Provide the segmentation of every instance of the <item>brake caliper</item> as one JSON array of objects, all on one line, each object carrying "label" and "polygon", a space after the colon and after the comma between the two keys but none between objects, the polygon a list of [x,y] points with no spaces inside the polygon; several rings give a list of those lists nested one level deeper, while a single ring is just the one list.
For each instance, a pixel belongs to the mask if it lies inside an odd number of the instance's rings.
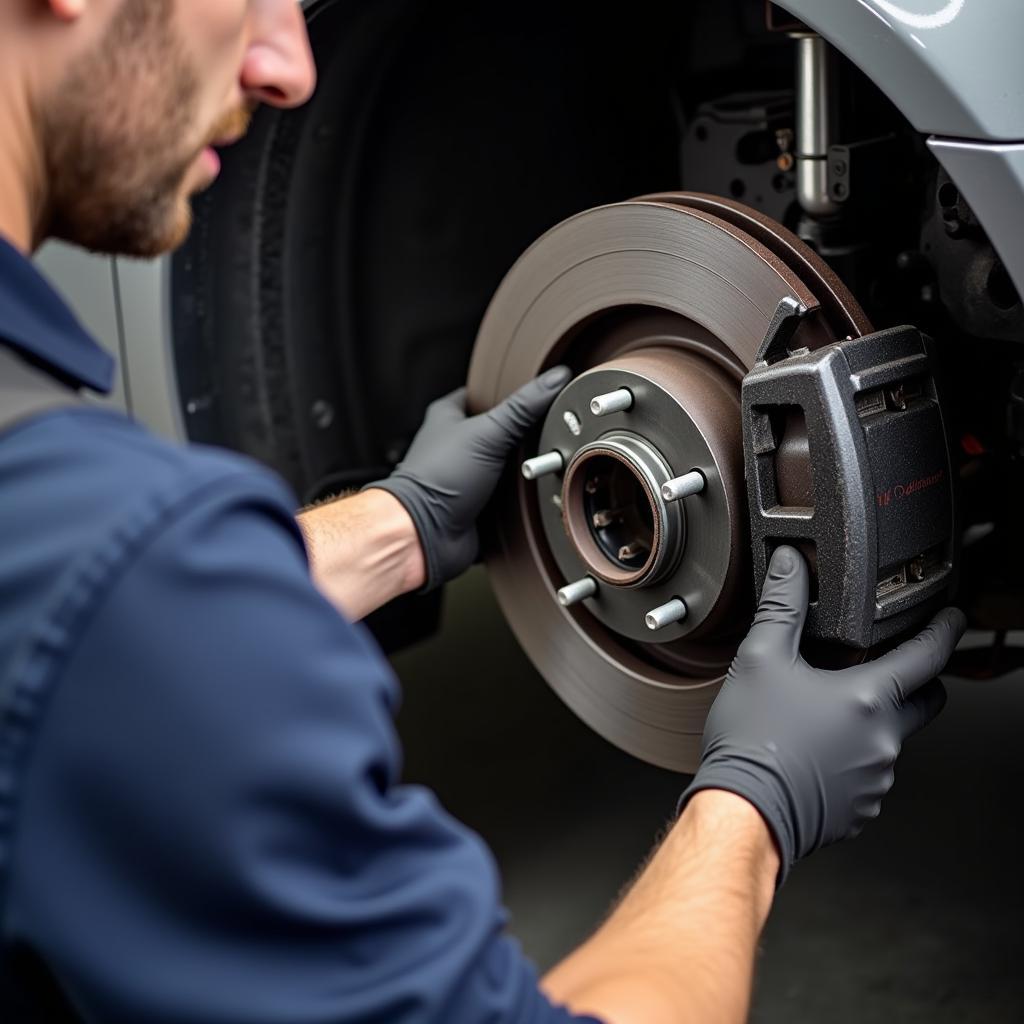
[{"label": "brake caliper", "polygon": [[793,544],[807,556],[815,576],[806,631],[812,636],[864,649],[913,627],[947,599],[955,581],[957,558],[955,493],[949,447],[928,339],[912,326],[896,327],[812,350],[785,348],[800,318],[799,307],[780,308],[742,388],[744,451],[756,587],[759,594],[772,550],[782,543]]}]

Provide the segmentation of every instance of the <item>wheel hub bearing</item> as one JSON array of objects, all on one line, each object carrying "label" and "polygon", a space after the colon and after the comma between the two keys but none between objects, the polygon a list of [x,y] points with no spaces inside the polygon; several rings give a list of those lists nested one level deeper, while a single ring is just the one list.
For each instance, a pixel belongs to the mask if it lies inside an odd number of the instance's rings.
[{"label": "wheel hub bearing", "polygon": [[[738,204],[708,196],[671,193],[598,208],[563,222],[534,244],[508,274],[491,304],[478,336],[469,375],[470,406],[487,409],[548,366],[568,362],[575,374],[524,451],[523,473],[507,474],[499,493],[488,567],[499,602],[519,641],[549,684],[585,722],[616,745],[652,763],[687,773],[696,769],[703,721],[753,611],[738,390],[780,301],[794,299],[809,309],[793,344],[812,348],[871,330],[862,312],[825,263],[781,226]],[[806,474],[806,446],[793,445],[790,471],[796,479]]]},{"label": "wheel hub bearing", "polygon": [[[742,552],[738,520],[742,507],[742,464],[735,461],[742,447],[737,389],[723,371],[683,351],[656,347],[627,354],[580,375],[560,394],[546,419],[539,443],[541,452],[558,451],[566,471],[542,476],[535,483],[543,534],[562,575],[569,581],[587,574],[599,584],[595,595],[587,599],[587,611],[615,633],[633,641],[663,644],[700,633],[735,588]],[[646,613],[675,599],[685,604],[686,616],[653,632],[645,625]],[[696,473],[701,490],[683,500],[666,500],[662,491],[681,471]],[[630,408],[597,417],[590,410],[592,398],[621,390],[631,397]]]}]

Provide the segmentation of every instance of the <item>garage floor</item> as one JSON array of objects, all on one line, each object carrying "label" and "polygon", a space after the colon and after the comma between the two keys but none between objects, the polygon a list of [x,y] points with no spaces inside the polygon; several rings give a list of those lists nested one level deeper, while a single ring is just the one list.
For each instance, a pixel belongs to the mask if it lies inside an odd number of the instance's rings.
[{"label": "garage floor", "polygon": [[[761,1024],[876,1024],[998,1024],[1024,1021],[1024,850],[1018,838],[1024,778],[1024,681],[1017,677],[990,684],[949,680],[950,702],[941,719],[907,747],[881,818],[860,839],[823,851],[796,869],[778,900],[764,937],[752,1020]],[[501,619],[481,569],[449,588],[445,627],[438,637],[394,659],[406,691],[400,725],[407,748],[407,778],[429,784],[453,813],[485,835],[501,863],[513,930],[535,962],[547,967],[587,935],[627,880],[664,823],[685,780],[623,755],[583,727],[537,677]]]}]

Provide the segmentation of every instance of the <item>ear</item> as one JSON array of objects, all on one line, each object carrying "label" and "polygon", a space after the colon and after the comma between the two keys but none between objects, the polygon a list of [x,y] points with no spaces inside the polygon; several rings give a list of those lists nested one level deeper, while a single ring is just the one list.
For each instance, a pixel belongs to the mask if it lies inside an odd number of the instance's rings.
[{"label": "ear", "polygon": [[60,21],[71,22],[76,20],[84,13],[88,0],[46,0],[49,7],[52,12]]}]

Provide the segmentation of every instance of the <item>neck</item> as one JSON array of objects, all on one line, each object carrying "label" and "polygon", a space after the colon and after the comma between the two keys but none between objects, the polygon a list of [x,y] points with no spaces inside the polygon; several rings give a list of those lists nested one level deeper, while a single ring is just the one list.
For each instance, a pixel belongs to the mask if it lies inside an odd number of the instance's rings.
[{"label": "neck", "polygon": [[0,190],[0,233],[12,244],[26,254],[33,252],[45,238],[45,214],[44,163],[28,98],[15,82],[0,80]]}]

